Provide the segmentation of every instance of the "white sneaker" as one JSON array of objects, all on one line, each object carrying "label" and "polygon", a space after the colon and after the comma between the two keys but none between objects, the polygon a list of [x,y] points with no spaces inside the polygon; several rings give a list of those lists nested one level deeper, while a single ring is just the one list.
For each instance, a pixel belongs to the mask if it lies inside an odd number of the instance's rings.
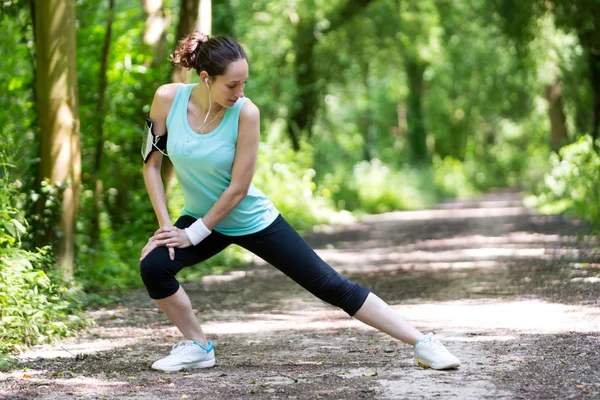
[{"label": "white sneaker", "polygon": [[194,341],[190,340],[184,340],[173,346],[170,355],[153,363],[152,368],[157,370],[166,371],[178,371],[183,369],[202,368],[208,368],[215,365],[214,347],[212,342],[208,340],[208,347],[206,348]]},{"label": "white sneaker", "polygon": [[433,338],[433,334],[430,333],[414,345],[415,362],[421,367],[425,369],[431,368],[439,370],[456,368],[460,366],[460,362],[459,359],[450,353],[441,342]]}]

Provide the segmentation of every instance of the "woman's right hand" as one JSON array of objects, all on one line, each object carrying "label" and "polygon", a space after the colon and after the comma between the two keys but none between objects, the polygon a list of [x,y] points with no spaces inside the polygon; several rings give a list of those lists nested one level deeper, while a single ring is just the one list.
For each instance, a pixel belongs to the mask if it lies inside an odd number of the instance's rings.
[{"label": "woman's right hand", "polygon": [[[159,228],[155,234],[155,235],[149,238],[147,243],[142,250],[141,253],[140,261],[141,261],[151,252],[158,246],[156,242],[157,240],[155,236],[160,230]],[[170,259],[174,261],[174,256],[175,250],[172,246],[168,248]]]}]

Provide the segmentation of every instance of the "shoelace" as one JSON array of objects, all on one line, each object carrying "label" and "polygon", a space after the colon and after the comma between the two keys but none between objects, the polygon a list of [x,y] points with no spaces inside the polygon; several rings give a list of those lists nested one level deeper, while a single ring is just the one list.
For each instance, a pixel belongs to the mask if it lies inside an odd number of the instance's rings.
[{"label": "shoelace", "polygon": [[444,351],[444,347],[440,342],[429,335],[421,342],[422,347],[423,346],[424,346],[433,353],[436,354]]},{"label": "shoelace", "polygon": [[181,341],[173,346],[171,352],[171,354],[178,354],[184,352],[185,352],[191,348],[192,348],[193,344],[188,341]]}]

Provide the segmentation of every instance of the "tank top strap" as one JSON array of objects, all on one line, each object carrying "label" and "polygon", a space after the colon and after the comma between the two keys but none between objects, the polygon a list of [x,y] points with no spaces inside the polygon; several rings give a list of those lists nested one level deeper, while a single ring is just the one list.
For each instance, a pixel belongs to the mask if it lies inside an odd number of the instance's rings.
[{"label": "tank top strap", "polygon": [[239,118],[243,105],[248,101],[250,101],[250,99],[246,97],[238,99],[234,105],[229,111],[226,115],[226,120],[225,122],[227,131],[231,132],[233,141],[236,142],[238,136]]},{"label": "tank top strap", "polygon": [[187,117],[187,109],[182,111],[181,108],[182,108],[181,104],[185,102],[190,95],[193,88],[196,84],[179,84],[172,104],[166,120],[167,127],[169,127],[176,116],[180,116],[183,111],[185,116]]}]

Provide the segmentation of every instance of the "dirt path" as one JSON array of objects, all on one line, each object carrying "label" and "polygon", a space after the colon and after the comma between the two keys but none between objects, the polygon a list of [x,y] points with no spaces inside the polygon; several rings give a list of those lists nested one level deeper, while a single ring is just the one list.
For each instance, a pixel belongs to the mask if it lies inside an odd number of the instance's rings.
[{"label": "dirt path", "polygon": [[597,238],[586,236],[586,226],[556,217],[542,217],[522,207],[519,194],[496,193],[474,201],[452,202],[431,210],[374,215],[355,225],[324,228],[306,238],[330,264],[382,297],[423,331],[433,331],[464,362],[459,370],[446,372],[423,370],[414,365],[410,348],[348,318],[345,314],[311,297],[287,278],[260,262],[241,271],[184,285],[198,311],[199,318],[216,347],[217,363],[214,369],[168,374],[151,371],[150,364],[165,355],[179,336],[141,290],[129,295],[118,308],[93,312],[98,325],[76,339],[65,340],[53,346],[39,346],[22,355],[19,368],[0,375],[0,397],[19,399],[239,399],[433,399],[588,399],[600,398],[600,243]]}]

